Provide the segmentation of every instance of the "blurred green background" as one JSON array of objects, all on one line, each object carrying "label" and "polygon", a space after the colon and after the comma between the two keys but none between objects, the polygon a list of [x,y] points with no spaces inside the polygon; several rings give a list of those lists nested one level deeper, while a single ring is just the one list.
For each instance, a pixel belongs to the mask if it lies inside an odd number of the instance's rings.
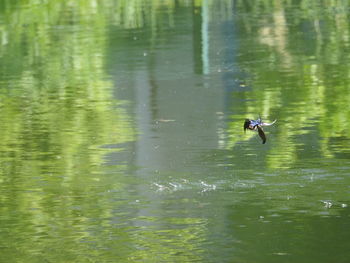
[{"label": "blurred green background", "polygon": [[[68,0],[64,1],[34,0],[16,1],[0,0],[0,262],[281,262],[348,262],[350,241],[349,206],[350,177],[350,67],[349,2],[329,0],[320,1],[234,0]],[[244,118],[258,118],[259,114],[266,121],[277,119],[276,125],[266,127],[267,143],[263,146],[256,132],[243,132]]]}]

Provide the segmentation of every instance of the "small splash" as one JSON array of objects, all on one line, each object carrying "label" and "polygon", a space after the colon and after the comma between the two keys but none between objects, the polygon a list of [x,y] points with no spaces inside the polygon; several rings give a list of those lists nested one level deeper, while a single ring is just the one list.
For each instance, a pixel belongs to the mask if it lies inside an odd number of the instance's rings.
[{"label": "small splash", "polygon": [[171,192],[189,190],[194,190],[200,192],[205,192],[217,190],[217,185],[208,183],[204,181],[194,182],[190,182],[189,180],[185,179],[180,179],[180,182],[170,182],[162,183],[154,182],[151,186],[155,187],[157,192],[167,192],[165,191]]},{"label": "small splash", "polygon": [[200,182],[203,187],[202,191],[200,192],[205,192],[209,191],[216,190],[217,186],[214,184],[208,184],[202,181]]},{"label": "small splash", "polygon": [[322,203],[323,203],[325,208],[331,208],[333,204],[332,203],[331,201],[322,201]]},{"label": "small splash", "polygon": [[177,191],[184,188],[182,184],[173,182],[169,182],[167,183],[162,183],[164,184],[158,183],[153,183],[152,185],[157,188],[156,189],[157,192],[162,192],[166,191],[170,192]]},{"label": "small splash", "polygon": [[273,255],[282,256],[290,255],[288,254],[290,253],[282,252],[275,252],[277,253],[273,253]]},{"label": "small splash", "polygon": [[329,208],[334,207],[339,208],[339,207],[341,208],[345,208],[349,206],[345,203],[341,203],[336,201],[325,200],[321,200],[321,201],[324,205],[325,208]]},{"label": "small splash", "polygon": [[226,180],[221,180],[213,182],[208,182],[203,180],[195,181],[191,181],[187,179],[179,179],[177,180],[173,180],[165,182],[163,180],[162,182],[158,181],[151,184],[151,188],[158,192],[164,192],[187,191],[194,191],[198,193],[202,193],[214,191],[230,191],[240,189],[254,188],[255,186],[254,182],[238,180],[238,181],[230,182]]},{"label": "small splash", "polygon": [[170,190],[167,186],[156,183],[153,183],[153,184],[157,189],[157,191],[161,192],[165,190]]}]

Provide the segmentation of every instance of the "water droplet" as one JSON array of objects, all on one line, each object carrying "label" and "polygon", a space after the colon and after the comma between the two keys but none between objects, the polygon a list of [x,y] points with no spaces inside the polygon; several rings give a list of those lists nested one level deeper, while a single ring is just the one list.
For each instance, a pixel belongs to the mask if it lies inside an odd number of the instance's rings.
[{"label": "water droplet", "polygon": [[322,201],[324,204],[325,208],[331,208],[333,204],[329,201]]}]

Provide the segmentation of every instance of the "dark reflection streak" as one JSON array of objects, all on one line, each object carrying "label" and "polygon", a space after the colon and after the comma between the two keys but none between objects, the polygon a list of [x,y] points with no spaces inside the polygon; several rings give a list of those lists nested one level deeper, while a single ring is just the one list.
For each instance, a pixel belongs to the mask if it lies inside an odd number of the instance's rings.
[{"label": "dark reflection streak", "polygon": [[202,19],[201,7],[200,5],[196,5],[195,1],[193,1],[193,7],[192,5],[193,13],[193,47],[194,67],[194,72],[197,74],[202,74],[203,72],[203,67],[202,54],[203,50],[202,41],[202,29],[201,31]]},{"label": "dark reflection streak", "polygon": [[151,31],[150,43],[148,61],[148,65],[147,69],[149,78],[148,80],[150,88],[150,108],[151,120],[154,121],[159,118],[158,113],[157,95],[158,93],[158,85],[156,81],[156,75],[155,75],[157,63],[156,62],[156,56],[157,52],[155,52],[157,41],[158,34],[157,19],[157,14],[154,9],[153,11],[152,9]]},{"label": "dark reflection streak", "polygon": [[155,70],[156,65],[155,58],[155,54],[152,53],[150,56],[148,70],[149,77],[150,93],[150,102],[151,120],[154,121],[158,119],[159,118],[158,113],[158,108],[157,99],[158,89],[159,87],[156,81]]}]

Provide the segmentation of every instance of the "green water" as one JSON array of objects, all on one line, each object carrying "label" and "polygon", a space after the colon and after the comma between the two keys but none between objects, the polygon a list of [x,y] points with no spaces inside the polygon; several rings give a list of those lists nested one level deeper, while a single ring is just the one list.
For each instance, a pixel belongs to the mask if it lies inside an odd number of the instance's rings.
[{"label": "green water", "polygon": [[[0,262],[223,262],[244,263],[299,262],[350,262],[350,3],[346,1],[212,0],[193,1],[177,0],[122,0],[8,1],[2,0],[0,7]],[[263,145],[256,131],[243,132],[244,118],[256,118],[260,115],[266,121],[277,119],[276,124],[265,128],[267,142]]]}]

